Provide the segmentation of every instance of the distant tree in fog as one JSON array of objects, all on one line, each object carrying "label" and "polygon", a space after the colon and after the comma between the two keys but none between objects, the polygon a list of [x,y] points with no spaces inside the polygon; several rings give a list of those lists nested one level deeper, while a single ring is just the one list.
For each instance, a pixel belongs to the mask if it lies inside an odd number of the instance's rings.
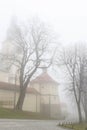
[{"label": "distant tree in fog", "polygon": [[[86,92],[85,90],[86,88],[84,84],[86,84],[86,80],[84,80],[84,74],[86,73],[87,76],[87,71],[84,72],[83,69],[84,71],[84,67],[86,67],[87,69],[87,64],[85,64],[86,58],[86,50],[87,48],[83,45],[82,44],[76,45],[78,44],[74,45],[73,47],[71,46],[66,49],[66,48],[63,49],[60,58],[59,56],[57,61],[56,59],[57,65],[60,61],[60,65],[62,62],[62,65],[66,68],[66,72],[68,72],[68,76],[69,86],[67,89],[74,95],[75,102],[77,106],[78,114],[79,118],[79,122],[82,122],[82,107],[84,107],[85,117],[87,113],[87,105],[85,105],[86,100],[87,98],[87,94],[86,97],[84,91]],[[82,101],[83,99],[83,103]]]}]

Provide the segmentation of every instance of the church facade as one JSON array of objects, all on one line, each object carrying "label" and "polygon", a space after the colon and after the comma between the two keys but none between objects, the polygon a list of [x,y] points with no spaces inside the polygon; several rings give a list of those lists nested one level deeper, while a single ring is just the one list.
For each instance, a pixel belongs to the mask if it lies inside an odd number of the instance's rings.
[{"label": "church facade", "polygon": [[[61,116],[61,104],[59,99],[58,90],[58,83],[50,77],[50,76],[47,72],[46,70],[44,71],[38,76],[33,80],[32,80],[27,88],[26,93],[25,99],[23,105],[23,109],[24,111],[28,111],[40,113],[44,115],[48,115],[46,116],[57,118]],[[1,76],[2,72],[0,75],[1,78],[2,77],[1,81],[0,82],[0,105],[3,107],[10,108],[14,108],[14,107],[17,102],[19,95],[19,85],[17,85],[16,86],[15,81],[8,82],[10,81],[5,79],[2,74],[2,76]],[[6,77],[9,75],[5,75],[5,72],[4,75]],[[14,79],[13,77],[12,81]]]}]

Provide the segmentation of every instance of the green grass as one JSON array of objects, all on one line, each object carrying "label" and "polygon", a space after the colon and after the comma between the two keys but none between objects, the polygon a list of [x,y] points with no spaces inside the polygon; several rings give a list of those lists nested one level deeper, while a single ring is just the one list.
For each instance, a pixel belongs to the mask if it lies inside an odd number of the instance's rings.
[{"label": "green grass", "polygon": [[80,124],[66,124],[60,125],[65,128],[70,128],[74,130],[86,130],[87,126],[87,123],[84,123]]},{"label": "green grass", "polygon": [[49,117],[42,115],[41,115],[38,113],[29,112],[23,111],[17,111],[12,109],[0,108],[0,118],[14,119],[41,119],[39,120],[43,119],[47,119],[48,121]]}]

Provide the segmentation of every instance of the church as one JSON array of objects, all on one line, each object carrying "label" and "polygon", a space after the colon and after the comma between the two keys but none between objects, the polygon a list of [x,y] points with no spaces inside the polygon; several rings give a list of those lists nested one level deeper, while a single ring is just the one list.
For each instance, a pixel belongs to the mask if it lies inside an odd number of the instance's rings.
[{"label": "church", "polygon": [[[25,111],[41,113],[41,114],[49,116],[49,117],[58,118],[61,116],[61,105],[58,93],[58,83],[53,79],[52,78],[48,73],[46,69],[43,69],[43,72],[38,76],[30,82],[29,86],[27,87],[25,99],[23,104],[23,108],[21,108]],[[0,104],[1,107],[10,108],[14,108],[17,102],[19,95],[19,85],[17,84],[15,84],[14,78],[11,78],[11,83],[9,80],[8,76],[6,72],[1,72],[3,73],[0,73]]]},{"label": "church", "polygon": [[56,117],[60,116],[61,112],[61,108],[60,101],[58,93],[58,83],[54,80],[53,80],[49,74],[48,74],[46,69],[43,69],[43,73],[37,77],[33,80],[32,80],[30,84],[31,88],[34,88],[36,90],[40,93],[40,112],[43,114],[45,114],[51,117]]},{"label": "church", "polygon": [[[46,68],[44,67],[41,74],[36,77],[35,79],[31,80],[31,81],[28,86],[26,90],[26,95],[24,101],[22,110],[23,109],[25,111],[40,113],[47,116],[55,118],[59,118],[61,115],[61,103],[59,97],[58,87],[59,85],[48,73]],[[14,108],[17,102],[19,95],[19,77],[16,72],[17,69],[16,66],[12,66],[12,69],[8,70],[10,68],[6,68],[7,63],[0,61],[1,65],[0,63],[0,105],[1,107],[10,108]],[[14,51],[15,50],[12,46],[10,51],[10,48],[9,50],[10,43],[5,42],[7,43],[5,44],[3,44],[3,49],[2,47],[3,53],[7,53],[7,54]]]}]

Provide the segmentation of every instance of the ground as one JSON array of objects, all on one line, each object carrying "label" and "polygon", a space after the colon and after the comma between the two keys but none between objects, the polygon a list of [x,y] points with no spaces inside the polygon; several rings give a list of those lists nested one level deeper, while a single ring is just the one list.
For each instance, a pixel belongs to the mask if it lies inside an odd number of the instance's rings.
[{"label": "ground", "polygon": [[[50,119],[50,117],[45,115],[41,115],[40,113],[29,112],[25,111],[21,111],[17,110],[19,111],[16,110],[3,108],[0,108],[0,118],[3,119],[3,118],[6,119],[36,119],[41,120],[46,119],[46,120]],[[51,117],[51,119],[52,119],[52,118]]]},{"label": "ground", "polygon": [[[62,124],[62,127],[65,128],[72,128],[74,130],[87,130],[87,123],[77,123],[73,124],[69,123],[71,124]],[[61,126],[61,125],[60,124],[60,126]]]},{"label": "ground", "polygon": [[[57,126],[58,121],[56,120],[57,121],[53,120],[49,121],[50,120],[20,120],[14,119],[16,120],[12,119],[0,119],[0,130],[66,130],[64,129]],[[69,129],[65,129],[67,130]]]}]

